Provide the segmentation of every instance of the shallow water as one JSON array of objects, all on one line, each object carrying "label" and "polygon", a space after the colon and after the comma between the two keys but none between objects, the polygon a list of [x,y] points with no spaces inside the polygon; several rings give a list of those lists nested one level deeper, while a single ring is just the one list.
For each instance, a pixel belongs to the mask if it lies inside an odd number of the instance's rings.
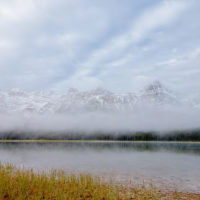
[{"label": "shallow water", "polygon": [[11,163],[21,167],[30,167],[36,169],[45,170],[54,168],[66,170],[67,172],[82,173],[91,173],[95,175],[99,175],[110,181],[124,183],[128,183],[131,179],[133,183],[142,183],[144,179],[147,183],[151,181],[157,186],[172,189],[176,188],[181,191],[200,193],[200,143],[178,143],[156,142],[74,142],[67,142],[63,143],[0,143],[0,162],[5,163]]}]

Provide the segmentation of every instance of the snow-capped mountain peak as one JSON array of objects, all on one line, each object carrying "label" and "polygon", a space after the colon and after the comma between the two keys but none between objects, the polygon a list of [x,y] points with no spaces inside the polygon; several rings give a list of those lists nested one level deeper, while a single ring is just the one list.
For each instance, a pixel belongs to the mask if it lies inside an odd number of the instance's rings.
[{"label": "snow-capped mountain peak", "polygon": [[155,81],[138,94],[133,92],[121,94],[116,94],[104,89],[100,88],[90,91],[80,91],[74,88],[69,89],[67,93],[63,94],[57,94],[50,92],[25,92],[18,89],[14,89],[7,91],[0,91],[0,113],[14,113],[18,112],[23,113],[37,113],[41,114],[46,113],[66,113],[100,111],[106,112],[115,111],[125,111],[123,110],[133,111],[142,105],[148,105],[161,106],[177,104],[181,102],[176,96],[162,85],[159,81]]}]

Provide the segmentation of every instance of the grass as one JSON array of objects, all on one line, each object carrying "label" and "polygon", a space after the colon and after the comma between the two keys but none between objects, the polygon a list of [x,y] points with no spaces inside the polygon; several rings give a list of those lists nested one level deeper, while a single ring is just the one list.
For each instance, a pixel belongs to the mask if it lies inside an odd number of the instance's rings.
[{"label": "grass", "polygon": [[93,200],[128,200],[132,199],[139,200],[165,200],[186,199],[195,200],[200,199],[199,195],[174,192],[163,192],[154,188],[152,185],[144,186],[137,186],[133,187],[123,186],[111,184],[101,181],[98,177],[94,177],[90,175],[67,175],[62,171],[56,171],[56,170],[49,172],[35,172],[32,170],[18,169],[11,165],[0,165],[0,200],[41,200],[45,199],[52,200],[86,200],[84,199]]}]

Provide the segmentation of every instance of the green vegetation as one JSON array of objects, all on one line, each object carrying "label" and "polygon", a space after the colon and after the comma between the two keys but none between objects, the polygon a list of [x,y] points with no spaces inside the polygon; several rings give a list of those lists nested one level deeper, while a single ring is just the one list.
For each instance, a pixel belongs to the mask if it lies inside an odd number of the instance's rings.
[{"label": "green vegetation", "polygon": [[172,131],[163,133],[155,132],[107,132],[96,132],[92,133],[80,132],[66,132],[58,133],[52,132],[44,133],[24,132],[26,133],[20,132],[9,132],[1,133],[0,136],[0,140],[24,140],[28,139],[35,140],[107,140],[128,141],[200,141],[200,129],[192,129],[194,130],[176,131]]},{"label": "green vegetation", "polygon": [[98,178],[90,175],[67,175],[62,171],[53,171],[49,173],[37,173],[32,170],[20,170],[15,167],[11,165],[0,165],[0,200],[40,200],[44,199],[53,200],[83,200],[87,199],[92,200],[128,200],[132,199],[139,200],[162,200],[166,199],[170,200],[177,199],[200,199],[200,195],[190,194],[185,194],[181,193],[173,192],[164,193],[160,191],[155,189],[151,186],[145,187],[146,186],[134,187],[122,186],[110,184],[103,182]]}]

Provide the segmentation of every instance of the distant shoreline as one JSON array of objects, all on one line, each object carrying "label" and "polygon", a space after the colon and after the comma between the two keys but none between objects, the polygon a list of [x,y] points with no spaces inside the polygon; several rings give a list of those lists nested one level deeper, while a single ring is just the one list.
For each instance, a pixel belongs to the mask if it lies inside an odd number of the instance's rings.
[{"label": "distant shoreline", "polygon": [[56,142],[63,141],[68,141],[72,142],[83,141],[131,141],[139,142],[148,141],[156,142],[154,141],[163,142],[200,142],[200,129],[196,129],[194,130],[177,131],[169,132],[150,132],[152,131],[144,132],[122,132],[118,131],[114,132],[50,132],[20,132],[15,131],[11,132],[4,132],[0,133],[0,141],[52,141],[58,141]]},{"label": "distant shoreline", "polygon": [[22,140],[24,139],[12,140],[8,140],[10,139],[2,140],[1,138],[0,143],[121,143],[119,142],[128,143],[199,143],[200,145],[200,141],[160,141],[162,140],[158,141],[159,140],[151,141],[145,140],[141,141],[141,140],[136,141],[126,140],[59,140],[37,139],[39,140],[30,139]]}]

